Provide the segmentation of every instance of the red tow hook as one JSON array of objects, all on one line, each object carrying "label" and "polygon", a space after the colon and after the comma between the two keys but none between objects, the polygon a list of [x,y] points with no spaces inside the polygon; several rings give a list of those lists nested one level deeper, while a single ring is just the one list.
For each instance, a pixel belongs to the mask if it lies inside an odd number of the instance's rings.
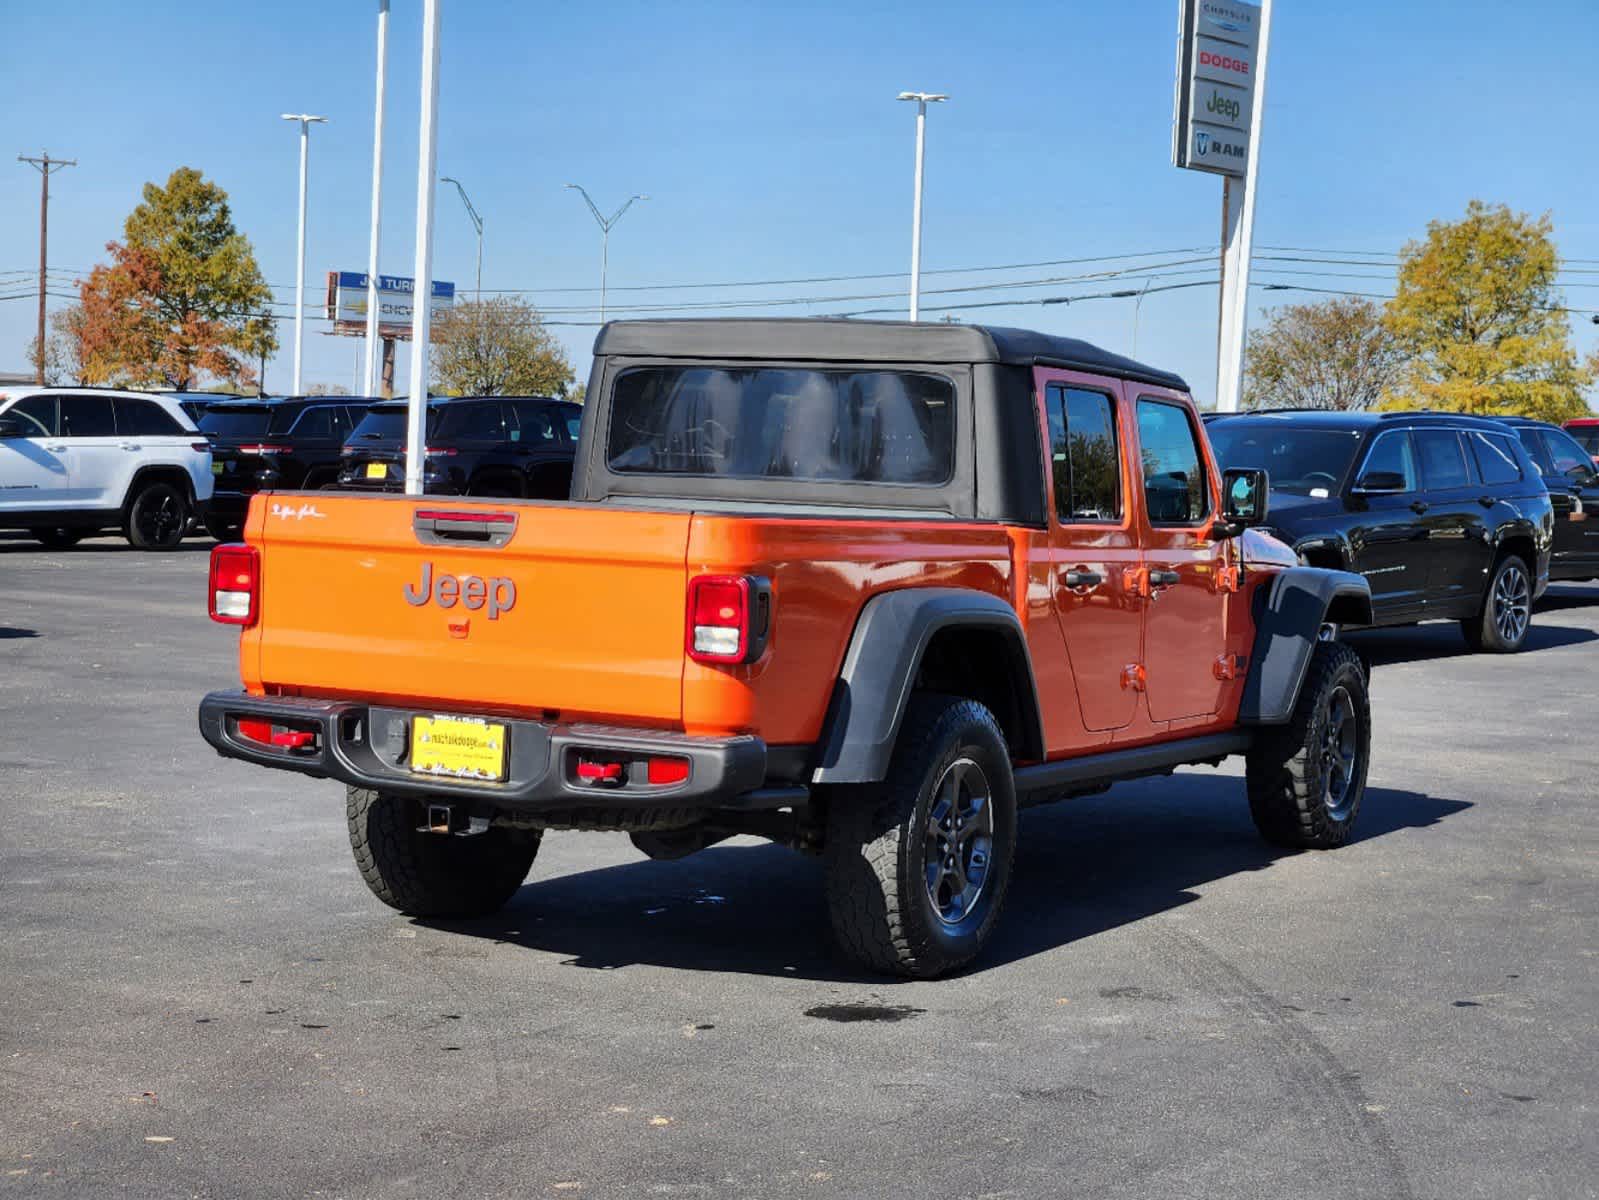
[{"label": "red tow hook", "polygon": [[576,765],[576,776],[580,781],[596,783],[618,783],[622,781],[623,767],[622,762],[598,762],[579,759]]},{"label": "red tow hook", "polygon": [[283,729],[275,730],[271,722],[258,720],[240,719],[238,723],[238,731],[241,737],[259,744],[295,749],[303,748],[312,744],[316,736],[314,731]]}]

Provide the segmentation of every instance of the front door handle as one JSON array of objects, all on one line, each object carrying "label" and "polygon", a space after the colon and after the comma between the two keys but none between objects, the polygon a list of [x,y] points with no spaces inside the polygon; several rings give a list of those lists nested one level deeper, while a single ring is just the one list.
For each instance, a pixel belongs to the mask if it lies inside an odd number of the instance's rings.
[{"label": "front door handle", "polygon": [[1178,584],[1181,579],[1180,573],[1175,570],[1152,569],[1149,573],[1149,580],[1152,588],[1172,586]]},{"label": "front door handle", "polygon": [[120,448],[127,451],[139,451],[143,447],[137,442],[124,441],[120,443]]},{"label": "front door handle", "polygon": [[68,446],[64,444],[47,444],[43,447],[47,452],[56,453],[61,453],[67,450]]},{"label": "front door handle", "polygon": [[1069,588],[1095,588],[1103,582],[1102,574],[1093,571],[1072,569],[1065,572],[1064,581]]},{"label": "front door handle", "polygon": [[1409,506],[1412,511],[1419,515],[1426,513],[1430,507],[1429,503],[1419,500],[1412,502]]}]

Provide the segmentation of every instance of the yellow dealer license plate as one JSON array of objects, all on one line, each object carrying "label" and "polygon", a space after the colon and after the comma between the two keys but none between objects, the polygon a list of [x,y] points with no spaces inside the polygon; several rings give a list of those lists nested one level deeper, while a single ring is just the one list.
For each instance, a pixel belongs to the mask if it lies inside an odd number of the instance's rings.
[{"label": "yellow dealer license plate", "polygon": [[418,716],[413,719],[410,765],[412,772],[477,780],[499,781],[505,778],[506,726],[479,719],[436,716]]},{"label": "yellow dealer license plate", "polygon": [[370,479],[384,479],[387,475],[387,465],[380,463],[370,463],[366,465],[366,477]]}]

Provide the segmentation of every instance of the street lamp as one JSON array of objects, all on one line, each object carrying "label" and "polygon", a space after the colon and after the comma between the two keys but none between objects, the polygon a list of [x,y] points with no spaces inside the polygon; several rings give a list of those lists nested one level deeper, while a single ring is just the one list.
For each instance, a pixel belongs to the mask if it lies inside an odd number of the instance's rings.
[{"label": "street lamp", "polygon": [[303,395],[302,380],[304,303],[304,282],[305,272],[308,147],[309,124],[327,122],[326,117],[308,114],[286,114],[280,114],[283,120],[299,122],[300,128],[300,161],[296,292],[292,395]]},{"label": "street lamp", "polygon": [[606,308],[606,281],[608,266],[608,236],[611,229],[632,205],[636,201],[649,199],[649,195],[639,194],[632,196],[608,219],[603,216],[585,189],[579,185],[572,183],[566,183],[565,188],[579,191],[602,230],[602,264],[600,318],[601,325],[605,324]]},{"label": "street lamp", "polygon": [[452,177],[441,177],[440,182],[453,184],[458,192],[476,232],[477,238],[476,287],[476,299],[481,301],[481,278],[483,243],[483,222],[467,195],[461,183]]},{"label": "street lamp", "polygon": [[915,101],[917,106],[914,199],[913,206],[912,259],[909,311],[909,319],[913,322],[918,321],[921,260],[921,241],[926,104],[949,99],[946,94],[907,91],[899,94],[897,99],[901,101]]}]

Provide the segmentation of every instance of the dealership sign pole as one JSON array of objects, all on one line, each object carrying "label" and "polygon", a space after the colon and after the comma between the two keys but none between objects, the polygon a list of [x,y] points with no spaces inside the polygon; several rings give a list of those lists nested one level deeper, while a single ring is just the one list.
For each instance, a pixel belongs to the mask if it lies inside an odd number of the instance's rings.
[{"label": "dealership sign pole", "polygon": [[1217,376],[1217,409],[1236,412],[1240,404],[1252,238],[1272,0],[1256,5],[1237,0],[1181,0],[1173,159],[1177,167],[1223,174],[1223,250]]},{"label": "dealership sign pole", "polygon": [[[426,298],[432,293],[433,218],[435,193],[440,13],[440,0],[424,0],[419,162],[417,184],[415,267],[415,292]],[[411,350],[405,469],[405,494],[422,494],[428,393],[428,365],[431,304],[424,302],[415,306]]]}]

